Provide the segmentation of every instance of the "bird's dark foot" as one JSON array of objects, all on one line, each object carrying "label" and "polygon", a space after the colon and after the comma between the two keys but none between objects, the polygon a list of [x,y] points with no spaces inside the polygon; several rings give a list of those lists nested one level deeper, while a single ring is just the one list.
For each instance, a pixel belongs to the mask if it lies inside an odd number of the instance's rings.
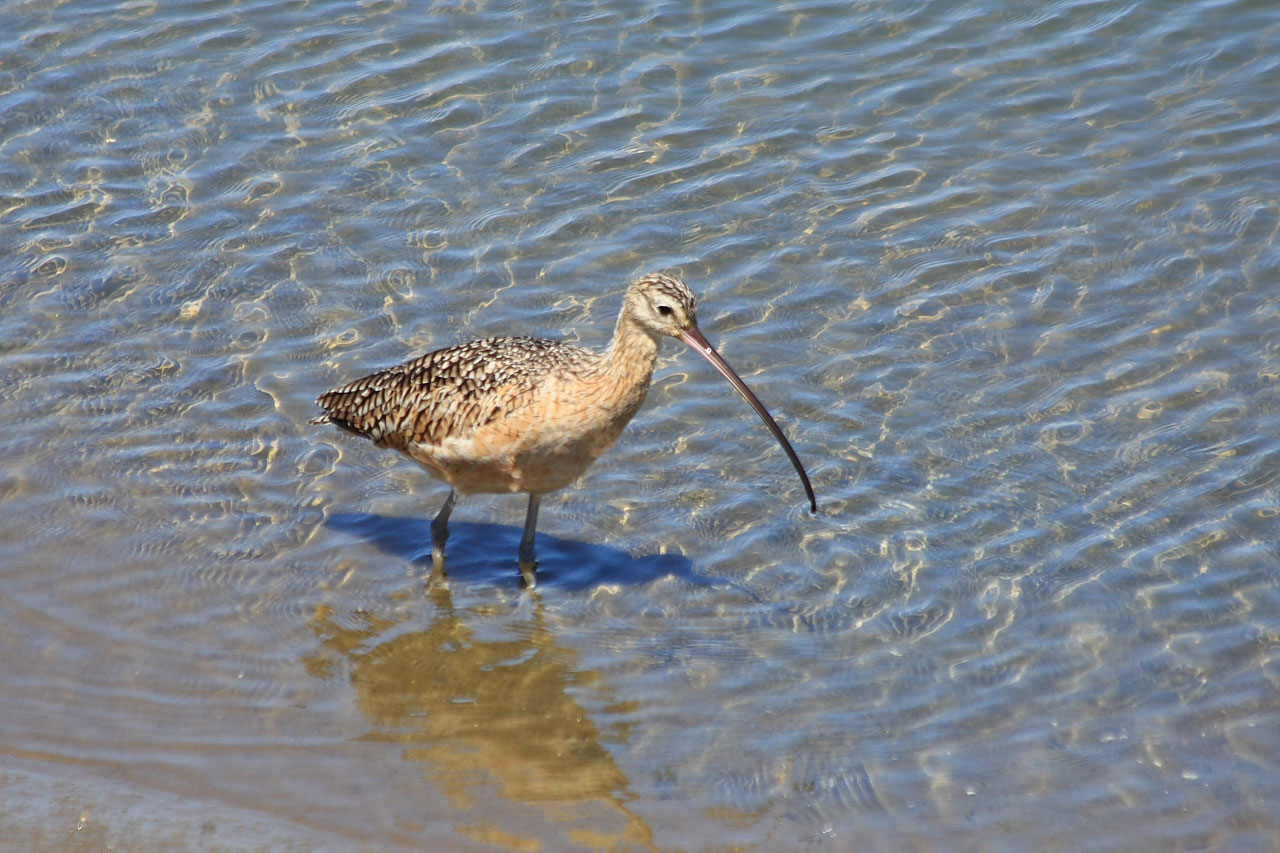
[{"label": "bird's dark foot", "polygon": [[433,573],[444,574],[444,550],[449,535],[448,521],[456,502],[456,493],[451,490],[440,511],[431,523]]},{"label": "bird's dark foot", "polygon": [[439,589],[447,589],[448,579],[442,563],[438,563],[433,561],[433,565],[425,585],[428,591]]},{"label": "bird's dark foot", "polygon": [[536,574],[537,564],[535,560],[529,560],[527,561],[522,559],[519,563],[519,567],[521,576],[521,588],[526,590],[533,589],[536,585]]}]

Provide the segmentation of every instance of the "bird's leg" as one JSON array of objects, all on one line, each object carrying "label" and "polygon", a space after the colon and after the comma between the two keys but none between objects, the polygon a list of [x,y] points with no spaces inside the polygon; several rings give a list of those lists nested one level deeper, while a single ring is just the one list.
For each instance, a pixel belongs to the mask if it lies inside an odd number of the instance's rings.
[{"label": "bird's leg", "polygon": [[524,587],[531,588],[535,585],[536,569],[535,549],[534,544],[538,511],[541,494],[531,492],[524,530],[518,551],[519,566]]},{"label": "bird's leg", "polygon": [[439,512],[431,523],[432,541],[432,561],[434,570],[443,572],[444,556],[444,549],[448,536],[448,521],[456,502],[456,493],[451,489],[450,493]]}]

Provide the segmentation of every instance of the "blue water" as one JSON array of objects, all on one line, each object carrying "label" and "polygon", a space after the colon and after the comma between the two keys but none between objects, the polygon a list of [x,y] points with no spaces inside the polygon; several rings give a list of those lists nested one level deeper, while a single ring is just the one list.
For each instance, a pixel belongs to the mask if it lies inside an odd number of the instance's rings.
[{"label": "blue water", "polygon": [[[1280,166],[1280,14],[1268,2],[902,2],[500,3],[103,3],[5,3],[0,58],[0,638],[0,827],[14,848],[602,849],[1274,849],[1280,793]],[[696,356],[667,343],[645,409],[579,485],[543,500],[537,591],[521,591],[514,563],[524,499],[477,495],[455,511],[446,582],[430,582],[429,523],[448,490],[410,462],[332,429],[307,426],[319,392],[430,349],[490,334],[526,333],[603,346],[629,280],[653,269],[679,272],[699,295],[701,327],[777,416],[811,473],[822,511],[812,518],[788,461],[730,388]]]}]

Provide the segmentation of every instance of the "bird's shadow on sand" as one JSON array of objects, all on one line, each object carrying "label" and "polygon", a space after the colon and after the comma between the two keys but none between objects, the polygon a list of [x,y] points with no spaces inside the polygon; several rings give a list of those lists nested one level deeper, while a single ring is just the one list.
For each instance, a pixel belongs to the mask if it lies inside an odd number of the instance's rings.
[{"label": "bird's shadow on sand", "polygon": [[[536,543],[538,560],[537,586],[580,591],[610,584],[638,586],[669,575],[698,585],[707,581],[694,575],[692,562],[678,552],[635,556],[609,546],[564,539],[538,532]],[[487,523],[454,522],[450,523],[445,570],[449,578],[483,583],[516,584],[520,578],[515,557],[522,531],[519,527]],[[324,523],[329,527],[373,544],[383,551],[423,568],[424,577],[431,573],[431,521],[421,518],[345,513],[331,516]]]}]

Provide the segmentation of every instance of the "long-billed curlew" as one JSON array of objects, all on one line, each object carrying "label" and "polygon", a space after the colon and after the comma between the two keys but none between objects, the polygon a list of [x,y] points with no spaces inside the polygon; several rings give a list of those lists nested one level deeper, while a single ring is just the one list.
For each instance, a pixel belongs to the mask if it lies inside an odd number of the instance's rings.
[{"label": "long-billed curlew", "polygon": [[569,486],[613,444],[646,398],[662,335],[680,339],[709,361],[744,397],[779,442],[800,476],[813,512],[817,502],[805,470],[782,431],[757,398],[702,335],[696,323],[695,296],[678,277],[650,273],[629,286],[608,348],[601,353],[561,342],[523,337],[489,338],[442,349],[363,378],[320,396],[317,402],[326,411],[310,423],[329,423],[404,453],[451,486],[451,491],[431,525],[433,565],[442,571],[448,521],[458,493],[529,493],[529,504],[518,556],[522,576],[531,584],[535,567],[534,536],[541,495]]}]

